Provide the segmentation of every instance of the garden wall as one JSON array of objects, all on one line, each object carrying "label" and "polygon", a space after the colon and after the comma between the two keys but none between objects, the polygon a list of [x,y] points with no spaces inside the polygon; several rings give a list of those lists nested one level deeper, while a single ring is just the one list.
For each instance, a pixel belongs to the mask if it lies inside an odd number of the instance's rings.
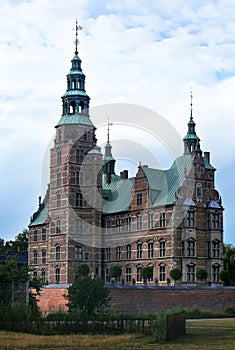
[{"label": "garden wall", "polygon": [[[126,313],[133,313],[138,312],[143,313],[151,313],[159,310],[172,308],[177,306],[181,306],[185,308],[191,308],[195,307],[202,310],[215,311],[222,311],[231,306],[235,308],[235,287],[179,287],[139,286],[111,285],[105,286],[110,289],[111,303],[116,305],[117,309]],[[59,309],[67,310],[66,305],[67,301],[64,297],[67,292],[68,285],[62,285],[56,284],[46,286],[40,293],[38,304],[44,314],[55,311]]]}]

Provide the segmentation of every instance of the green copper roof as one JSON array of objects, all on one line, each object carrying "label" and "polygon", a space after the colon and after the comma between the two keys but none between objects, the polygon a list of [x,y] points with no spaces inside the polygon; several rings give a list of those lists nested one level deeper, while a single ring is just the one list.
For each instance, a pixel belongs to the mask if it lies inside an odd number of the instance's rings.
[{"label": "green copper roof", "polygon": [[217,169],[213,167],[208,161],[206,157],[202,158],[204,159],[204,164],[206,169],[215,170]]},{"label": "green copper roof", "polygon": [[47,209],[44,205],[42,208],[42,209],[37,212],[36,216],[32,222],[31,222],[29,226],[33,226],[45,224],[46,223],[47,215]]},{"label": "green copper roof", "polygon": [[60,121],[57,123],[56,127],[60,126],[58,125],[70,124],[74,124],[89,125],[93,126],[93,124],[90,119],[89,116],[86,115],[76,114],[67,115],[69,114],[66,115],[61,117]]},{"label": "green copper roof", "polygon": [[132,199],[132,189],[134,181],[134,178],[128,178],[130,179],[114,181],[109,184],[105,184],[103,187],[103,194],[105,194],[108,199],[109,200],[103,200],[102,212],[106,214],[108,213],[112,213],[125,211],[129,209]]},{"label": "green copper roof", "polygon": [[62,98],[64,97],[71,96],[75,96],[80,95],[89,97],[88,96],[86,92],[82,90],[74,89],[75,90],[70,90],[65,93],[62,97]]}]

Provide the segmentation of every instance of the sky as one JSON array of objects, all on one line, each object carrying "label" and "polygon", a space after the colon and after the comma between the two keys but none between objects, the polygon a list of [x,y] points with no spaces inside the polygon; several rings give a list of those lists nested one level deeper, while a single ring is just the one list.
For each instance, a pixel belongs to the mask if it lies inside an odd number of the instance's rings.
[{"label": "sky", "polygon": [[[181,138],[185,136],[190,113],[190,90],[193,90],[193,115],[202,150],[211,152],[211,162],[216,169],[216,187],[220,192],[225,210],[224,215],[224,241],[235,245],[233,203],[235,199],[234,175],[235,171],[235,120],[234,116],[235,98],[235,24],[234,20],[235,0],[192,0],[188,2],[181,0],[127,0],[123,1],[117,0],[1,0],[0,23],[0,174],[0,237],[6,240],[12,239],[27,226],[32,213],[37,210],[38,196],[42,195],[46,153],[55,131],[54,127],[59,120],[62,112],[60,97],[66,92],[66,75],[69,71],[74,51],[74,30],[76,17],[83,29],[79,34],[79,55],[82,60],[82,67],[86,77],[86,90],[91,99],[90,105],[93,107],[116,103],[138,105],[160,114],[174,128]],[[111,134],[115,135],[114,125]]]}]

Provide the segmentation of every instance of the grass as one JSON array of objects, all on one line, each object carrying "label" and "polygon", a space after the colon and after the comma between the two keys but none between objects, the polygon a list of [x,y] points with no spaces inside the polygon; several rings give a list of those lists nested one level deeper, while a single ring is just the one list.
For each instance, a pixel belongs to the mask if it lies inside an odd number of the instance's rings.
[{"label": "grass", "polygon": [[58,350],[56,349],[71,350],[129,350],[133,349],[148,350],[153,349],[161,350],[165,349],[170,350],[200,350],[222,350],[235,349],[235,319],[213,319],[209,320],[187,320],[187,330],[186,335],[174,341],[155,344],[151,343],[151,338],[133,335],[107,336],[102,335],[98,336],[77,335],[55,336],[39,336],[27,334],[8,332],[4,331],[0,332],[0,348],[5,350],[32,349],[36,350],[43,349]]}]

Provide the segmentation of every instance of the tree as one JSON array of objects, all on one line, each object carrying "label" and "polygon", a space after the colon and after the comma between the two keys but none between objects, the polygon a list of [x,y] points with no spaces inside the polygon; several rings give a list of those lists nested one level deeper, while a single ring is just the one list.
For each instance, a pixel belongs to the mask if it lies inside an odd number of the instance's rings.
[{"label": "tree", "polygon": [[180,269],[176,268],[174,270],[173,268],[170,272],[170,277],[175,281],[180,280],[182,277],[182,271]]},{"label": "tree", "polygon": [[232,244],[224,244],[223,254],[224,270],[229,272],[229,284],[227,285],[235,285],[235,247],[232,246]]},{"label": "tree", "polygon": [[203,269],[198,269],[200,270],[197,270],[196,274],[196,278],[202,281],[202,280],[206,280],[208,276],[208,272],[207,271]]},{"label": "tree", "polygon": [[84,277],[89,275],[90,270],[88,265],[86,264],[80,264],[76,266],[75,271],[76,278],[83,276]]},{"label": "tree", "polygon": [[93,279],[89,276],[79,276],[73,284],[68,289],[68,293],[67,298],[69,301],[68,303],[69,311],[77,310],[78,311],[82,311],[83,315],[87,316],[92,315],[95,311],[99,310],[106,305],[109,299],[108,297],[109,291],[108,289],[104,288],[104,285],[101,279],[97,278],[93,278]]},{"label": "tree", "polygon": [[115,278],[115,280],[119,278],[121,276],[122,272],[122,270],[120,266],[116,265],[112,265],[109,270],[109,274],[110,278]]},{"label": "tree", "polygon": [[230,281],[230,275],[228,270],[222,270],[220,273],[220,278],[222,281],[224,285],[224,286],[228,286]]},{"label": "tree", "polygon": [[144,282],[144,283],[148,282],[146,281],[152,279],[153,275],[153,266],[146,266],[142,268],[141,271],[141,277],[143,278]]},{"label": "tree", "polygon": [[23,229],[21,233],[18,234],[15,238],[15,240],[6,241],[4,245],[4,240],[0,238],[0,254],[4,253],[11,250],[17,251],[21,250],[27,250],[28,248],[29,232],[27,229]]}]

